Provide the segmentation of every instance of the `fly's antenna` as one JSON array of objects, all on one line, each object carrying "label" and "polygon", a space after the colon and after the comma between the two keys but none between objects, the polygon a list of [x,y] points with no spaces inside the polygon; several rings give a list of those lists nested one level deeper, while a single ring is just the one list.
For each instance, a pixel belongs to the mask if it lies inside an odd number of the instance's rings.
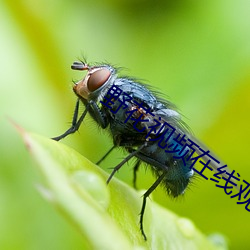
[{"label": "fly's antenna", "polygon": [[86,63],[82,62],[74,61],[76,62],[73,62],[72,66],[71,64],[71,69],[76,70],[89,70],[90,68]]}]

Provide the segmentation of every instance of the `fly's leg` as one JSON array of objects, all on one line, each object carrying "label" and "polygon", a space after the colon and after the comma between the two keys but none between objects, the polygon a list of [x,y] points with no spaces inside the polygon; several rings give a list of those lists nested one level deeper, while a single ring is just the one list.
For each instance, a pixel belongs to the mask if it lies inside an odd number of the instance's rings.
[{"label": "fly's leg", "polygon": [[142,234],[144,238],[144,240],[147,240],[147,238],[143,228],[143,218],[146,206],[146,200],[149,195],[153,192],[162,181],[164,178],[166,174],[166,172],[165,172],[161,175],[160,175],[150,188],[144,193],[143,197],[143,201],[141,210],[140,215],[140,229]]},{"label": "fly's leg", "polygon": [[108,124],[106,118],[106,117],[101,111],[97,104],[93,101],[91,101],[87,104],[86,108],[78,120],[79,106],[79,104],[80,102],[78,98],[75,108],[72,123],[71,127],[64,133],[61,135],[57,137],[51,138],[54,140],[58,141],[67,136],[70,134],[75,133],[79,128],[87,113],[88,112],[89,112],[94,115],[94,116],[96,120],[101,126],[102,128],[106,128]]},{"label": "fly's leg", "polygon": [[[135,165],[133,169],[133,186],[136,190],[137,189],[136,186],[136,179],[137,179],[136,175],[138,170],[141,163],[141,161],[139,160],[137,160]],[[98,165],[111,153],[116,146],[115,145],[96,163]],[[134,152],[133,150],[132,152]]]},{"label": "fly's leg", "polygon": [[85,110],[80,117],[78,121],[77,122],[78,117],[79,107],[79,98],[76,103],[71,127],[64,133],[62,135],[52,138],[54,140],[58,141],[75,132],[78,130],[82,122],[88,111],[88,105]]},{"label": "fly's leg", "polygon": [[114,168],[107,181],[107,185],[108,184],[116,172],[127,162],[133,157],[141,150],[147,145],[145,144],[141,145],[137,150],[135,150],[131,153],[119,164]]},{"label": "fly's leg", "polygon": [[139,160],[137,160],[135,165],[133,169],[133,186],[136,190],[137,188],[136,186],[137,172],[141,163],[141,161]]},{"label": "fly's leg", "polygon": [[95,164],[98,165],[111,153],[116,146],[114,145],[101,159]]}]

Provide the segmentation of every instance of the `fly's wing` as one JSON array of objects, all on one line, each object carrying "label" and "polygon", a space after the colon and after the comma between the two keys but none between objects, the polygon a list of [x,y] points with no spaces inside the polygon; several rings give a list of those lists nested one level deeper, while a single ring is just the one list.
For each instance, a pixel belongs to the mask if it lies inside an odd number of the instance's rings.
[{"label": "fly's wing", "polygon": [[[203,143],[193,136],[190,130],[186,124],[182,121],[181,116],[176,110],[172,109],[162,109],[155,112],[156,113],[153,112],[158,118],[160,115],[163,121],[165,120],[166,121],[175,127],[181,133],[186,135],[188,139],[192,140],[193,142],[199,146],[196,150],[195,150],[198,155],[204,154],[202,153],[209,151],[209,153],[214,159],[218,161],[218,162],[215,161],[210,159],[208,155],[203,155],[205,156],[201,157],[206,163],[210,160],[209,166],[213,168],[214,171],[223,177],[228,178],[229,175],[232,171],[221,161],[219,159],[214,153],[210,151],[208,147]],[[239,188],[236,183],[236,186],[233,186],[238,190],[240,189]],[[219,168],[223,166],[223,168]],[[201,151],[203,150],[204,152]]]},{"label": "fly's wing", "polygon": [[[220,172],[222,173],[218,173],[223,177],[228,178],[228,175],[232,172],[228,166],[225,167],[224,166],[223,171],[221,171],[217,169],[225,165],[214,153],[210,151],[207,146],[192,135],[188,135],[188,138],[192,140],[195,143],[201,148],[205,151],[207,151],[209,150],[209,155],[210,153],[213,157],[214,158],[220,162],[220,163],[215,162],[217,161],[210,161],[212,162],[208,165],[212,167],[215,172]],[[205,155],[201,158],[207,162],[210,159],[208,155]],[[201,150],[197,149],[196,152],[200,154],[204,153]],[[238,187],[236,183],[236,186],[234,186],[238,191],[239,189],[239,185]]]}]

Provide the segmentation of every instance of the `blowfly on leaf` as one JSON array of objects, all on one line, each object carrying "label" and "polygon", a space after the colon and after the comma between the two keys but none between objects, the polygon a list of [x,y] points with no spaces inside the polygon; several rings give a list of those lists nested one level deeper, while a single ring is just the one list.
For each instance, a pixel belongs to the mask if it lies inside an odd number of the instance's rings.
[{"label": "blowfly on leaf", "polygon": [[[87,71],[86,76],[74,85],[73,90],[77,96],[77,100],[71,127],[63,134],[52,139],[58,141],[78,130],[87,113],[89,113],[96,123],[103,129],[107,129],[113,138],[113,146],[98,163],[100,163],[114,148],[119,147],[125,148],[128,154],[121,163],[115,166],[110,176],[107,181],[108,184],[116,172],[127,162],[132,158],[136,158],[136,162],[134,168],[134,186],[136,179],[136,172],[142,163],[148,165],[156,177],[156,180],[143,195],[143,200],[140,215],[140,229],[145,240],[146,236],[143,226],[143,219],[147,198],[155,189],[161,183],[170,196],[175,197],[183,194],[197,171],[194,167],[194,163],[203,161],[204,169],[199,174],[205,177],[204,173],[205,167],[209,170],[218,170],[220,162],[213,157],[208,149],[192,136],[175,107],[171,102],[158,97],[154,91],[150,90],[149,86],[128,77],[119,77],[116,69],[109,64],[97,65],[91,66],[84,62],[74,62],[71,68],[74,70],[80,70]],[[79,106],[81,102],[86,107],[83,113],[79,115]],[[226,169],[219,173],[224,176],[227,174]]]}]

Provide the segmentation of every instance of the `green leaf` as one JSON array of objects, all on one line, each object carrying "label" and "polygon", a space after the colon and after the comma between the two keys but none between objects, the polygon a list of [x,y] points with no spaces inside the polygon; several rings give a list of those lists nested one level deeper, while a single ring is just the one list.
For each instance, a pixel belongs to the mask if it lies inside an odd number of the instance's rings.
[{"label": "green leaf", "polygon": [[224,244],[215,245],[202,234],[189,219],[182,218],[158,205],[150,199],[148,199],[144,220],[144,227],[148,240],[145,242],[139,229],[139,214],[141,207],[142,201],[141,197],[143,193],[135,190],[118,180],[114,176],[109,185],[106,185],[108,174],[85,158],[74,150],[58,142],[33,134],[24,131],[19,128],[25,143],[30,153],[35,160],[44,177],[46,188],[43,186],[39,186],[39,190],[48,201],[54,204],[57,209],[80,231],[84,239],[85,244],[82,249],[109,249],[107,250],[151,249],[227,249]]}]

